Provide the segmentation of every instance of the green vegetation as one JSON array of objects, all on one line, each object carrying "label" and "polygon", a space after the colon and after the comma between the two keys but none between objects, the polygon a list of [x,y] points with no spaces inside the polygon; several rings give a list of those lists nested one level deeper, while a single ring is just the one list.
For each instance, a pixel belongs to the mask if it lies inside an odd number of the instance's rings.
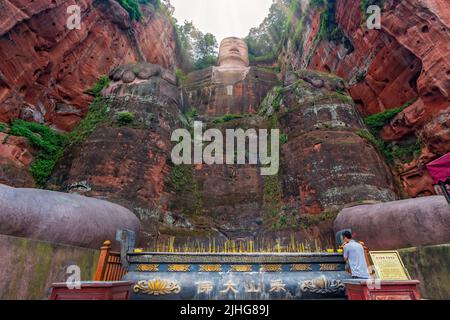
[{"label": "green vegetation", "polygon": [[0,124],[0,131],[8,132],[4,144],[10,135],[24,137],[39,151],[30,167],[30,171],[38,185],[42,186],[46,183],[54,168],[66,148],[74,145],[82,141],[86,138],[94,131],[97,124],[106,118],[107,110],[106,104],[100,96],[103,89],[109,85],[109,78],[105,76],[101,76],[94,86],[88,91],[96,96],[92,103],[86,116],[73,131],[66,135],[61,134],[45,125],[33,122],[29,122],[18,119],[12,121],[8,131],[5,125]]},{"label": "green vegetation", "polygon": [[271,223],[272,228],[276,229],[286,227],[282,221],[283,226],[280,226],[280,221],[281,217],[278,213],[280,212],[282,204],[282,189],[278,174],[271,176],[264,176],[263,184],[263,198],[264,206],[266,209],[266,220],[269,224]]},{"label": "green vegetation", "polygon": [[196,119],[198,116],[198,111],[194,108],[191,109],[191,110],[186,113],[186,117],[189,119]]},{"label": "green vegetation", "polygon": [[325,4],[324,0],[311,0],[310,3],[311,6],[316,7],[321,7]]},{"label": "green vegetation", "polygon": [[225,115],[218,117],[213,120],[213,123],[217,123],[216,124],[228,122],[233,120],[243,118],[244,116],[245,115],[237,114],[225,114]]},{"label": "green vegetation", "polygon": [[31,165],[30,170],[37,184],[41,186],[45,183],[52,172],[56,163],[62,155],[67,138],[63,135],[58,133],[47,126],[40,124],[16,119],[11,124],[8,134],[12,135],[25,137],[31,144],[40,151]]},{"label": "green vegetation", "polygon": [[131,20],[134,20],[139,21],[142,17],[142,13],[140,9],[139,4],[144,4],[150,6],[155,10],[160,9],[161,5],[161,4],[160,0],[118,0],[119,4],[129,13]]},{"label": "green vegetation", "polygon": [[88,90],[89,93],[97,97],[98,96],[100,96],[102,90],[108,87],[110,83],[110,80],[108,76],[104,75],[100,76],[96,83]]},{"label": "green vegetation", "polygon": [[336,90],[335,90],[338,94],[345,95],[346,95],[346,93],[345,89],[341,88],[336,88]]},{"label": "green vegetation", "polygon": [[120,125],[127,125],[133,123],[134,119],[134,115],[132,112],[126,111],[122,111],[117,113],[117,120]]},{"label": "green vegetation", "polygon": [[413,104],[417,99],[412,99],[400,107],[392,109],[387,110],[380,113],[369,116],[364,119],[365,122],[372,134],[377,135],[382,128],[392,120],[395,116],[406,108]]},{"label": "green vegetation", "polygon": [[0,123],[0,132],[5,132],[7,127],[6,126],[4,123]]},{"label": "green vegetation", "polygon": [[193,167],[186,165],[175,165],[172,169],[169,175],[169,180],[173,188],[174,188],[178,195],[177,199],[179,207],[184,210],[185,213],[192,214],[197,214],[201,213],[202,207],[202,197],[198,184],[195,180],[193,174]]},{"label": "green vegetation", "polygon": [[390,163],[394,163],[396,160],[405,163],[410,162],[415,157],[420,156],[421,146],[420,140],[415,137],[413,139],[397,142],[386,142],[382,140],[379,134],[382,128],[390,122],[396,115],[415,102],[416,98],[397,108],[391,109],[366,117],[364,120],[369,130],[361,130],[356,133],[368,141],[378,149]]},{"label": "green vegetation", "polygon": [[355,80],[356,78],[356,82],[359,83],[363,82],[365,79],[367,74],[365,73],[367,72],[363,72],[358,74],[357,73]]},{"label": "green vegetation", "polygon": [[107,104],[101,96],[101,91],[109,85],[110,81],[108,77],[104,76],[100,76],[99,80],[96,83],[89,91],[96,96],[94,100],[89,107],[88,113],[81,121],[76,128],[69,133],[68,138],[68,142],[66,148],[71,147],[85,140],[95,129],[98,124],[106,120],[108,109]]},{"label": "green vegetation", "polygon": [[205,69],[209,67],[214,66],[217,64],[217,56],[213,55],[208,55],[198,59],[199,60],[195,61],[193,66],[194,70],[200,70]]},{"label": "green vegetation", "polygon": [[371,5],[377,5],[381,7],[383,6],[385,0],[361,0],[360,3],[360,8],[362,16],[364,19],[365,21],[367,18],[367,8]]},{"label": "green vegetation", "polygon": [[272,102],[272,106],[275,112],[279,111],[283,97],[283,93],[284,93],[283,87],[279,86],[278,85],[275,89],[275,94],[274,98]]},{"label": "green vegetation", "polygon": [[282,145],[287,143],[288,141],[288,135],[283,133],[284,134],[280,134],[280,144]]},{"label": "green vegetation", "polygon": [[251,29],[245,40],[248,46],[249,52],[249,58],[251,62],[266,62],[275,61],[278,55],[277,53],[281,44],[287,18],[284,1],[276,1],[270,8],[268,15],[259,26]]},{"label": "green vegetation", "polygon": [[327,221],[331,221],[335,220],[339,212],[339,210],[335,210],[337,211],[326,211],[321,213],[317,215],[301,215],[299,218],[298,226],[302,228],[308,229],[308,228],[319,225],[322,222]]},{"label": "green vegetation", "polygon": [[68,138],[68,142],[66,147],[71,147],[85,140],[91,134],[94,132],[98,124],[105,121],[107,117],[108,110],[107,103],[100,97],[96,97],[90,106],[87,114],[81,121],[75,129],[69,133]]},{"label": "green vegetation", "polygon": [[175,73],[180,85],[183,86],[185,84],[186,84],[187,79],[187,75],[184,73],[182,69],[179,69],[177,68]]},{"label": "green vegetation", "polygon": [[344,34],[342,30],[335,20],[335,1],[328,1],[327,6],[321,15],[320,29],[318,33],[319,39],[343,43],[345,48],[347,49],[348,53],[352,52],[354,49],[352,44],[348,37]]},{"label": "green vegetation", "polygon": [[217,59],[217,52],[218,44],[214,35],[210,33],[203,34],[201,31],[196,28],[192,22],[186,21],[181,25],[179,25],[176,19],[169,15],[168,18],[171,22],[174,28],[177,46],[180,53],[182,64],[181,66],[184,71],[188,72],[194,70],[199,70],[216,65]]},{"label": "green vegetation", "polygon": [[192,175],[192,170],[189,166],[183,165],[177,165],[179,166],[174,166],[171,171],[170,174],[169,178],[172,184],[176,191],[181,191],[191,186],[193,178]]},{"label": "green vegetation", "polygon": [[136,0],[118,0],[119,4],[129,13],[131,20],[139,20],[142,18],[142,14],[140,10],[138,1]]}]

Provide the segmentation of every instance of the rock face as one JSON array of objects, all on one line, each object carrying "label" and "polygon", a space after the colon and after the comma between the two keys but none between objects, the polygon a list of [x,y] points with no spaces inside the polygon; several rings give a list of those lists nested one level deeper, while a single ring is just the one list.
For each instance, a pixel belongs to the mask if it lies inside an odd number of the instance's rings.
[{"label": "rock face", "polygon": [[266,93],[276,85],[276,77],[274,73],[256,67],[242,68],[235,70],[224,71],[220,68],[212,67],[207,69],[194,72],[189,74],[186,85],[184,87],[191,108],[195,108],[200,114],[211,117],[229,114],[237,114],[256,113],[257,109],[264,98]]},{"label": "rock face", "polygon": [[[177,62],[177,55],[173,28],[164,14],[151,11],[149,6],[140,6],[143,13],[143,20],[133,23],[127,13],[116,0],[99,1],[87,0],[83,1],[43,0],[38,1],[6,0],[0,4],[0,97],[0,121],[7,122],[15,118],[46,123],[60,130],[71,131],[85,114],[92,97],[86,92],[102,74],[108,74],[111,69],[128,62],[145,61],[159,64],[166,68],[173,69]],[[66,11],[69,6],[77,4],[81,9],[81,28],[70,30],[66,27],[66,22],[70,16]]]},{"label": "rock face", "polygon": [[[381,16],[381,30],[368,30],[362,12],[360,1],[337,0],[329,14],[334,16],[337,26],[332,30],[342,32],[344,39],[331,41],[320,37],[322,7],[302,5],[294,14],[291,24],[291,35],[303,24],[302,33],[295,39],[288,39],[281,56],[286,70],[305,68],[331,72],[343,78],[349,83],[349,92],[356,103],[358,111],[364,116],[378,113],[388,109],[397,108],[414,99],[414,103],[401,112],[382,130],[381,135],[386,141],[402,141],[412,134],[420,138],[427,150],[435,154],[429,161],[450,151],[447,141],[450,107],[450,36],[448,6],[446,0],[395,0],[383,1]],[[426,176],[421,167],[415,167],[422,179],[415,178],[401,181],[411,186],[407,191],[412,190],[411,196],[426,195],[432,189]],[[407,179],[412,174],[402,174],[400,179]]]},{"label": "rock face", "polygon": [[397,198],[395,185],[389,169],[371,144],[360,136],[365,127],[352,102],[347,96],[336,91],[343,87],[342,80],[329,75],[306,71],[286,75],[291,83],[282,88],[282,98],[278,117],[281,129],[289,138],[282,150],[282,167],[284,194],[290,204],[298,208],[300,214],[314,214],[333,209],[348,203],[368,200],[389,201]]},{"label": "rock face", "polygon": [[[219,65],[190,73],[186,79],[177,79],[172,69],[178,65],[176,39],[172,25],[163,13],[141,4],[144,18],[138,22],[134,21],[116,0],[95,1],[86,0],[79,4],[82,12],[81,29],[69,30],[65,27],[67,5],[75,4],[75,0],[37,1],[11,0],[0,3],[0,123],[18,118],[47,124],[61,131],[70,131],[84,118],[80,131],[65,152],[47,186],[52,189],[106,199],[124,206],[134,212],[142,222],[140,246],[148,246],[171,235],[180,238],[233,238],[278,237],[288,241],[291,234],[302,240],[308,237],[326,239],[333,238],[332,221],[341,208],[359,202],[382,202],[398,200],[401,193],[384,159],[376,149],[361,117],[374,114],[412,102],[381,130],[381,137],[387,141],[403,142],[412,137],[421,140],[421,155],[396,169],[404,190],[411,196],[433,195],[434,190],[424,168],[428,162],[449,151],[449,100],[450,84],[448,11],[442,0],[384,0],[382,30],[366,30],[359,1],[335,0],[328,9],[314,2],[302,2],[290,20],[289,30],[278,60],[281,68],[249,66],[247,47],[241,39],[233,38],[225,39],[220,48]],[[207,127],[222,130],[240,128],[281,129],[280,170],[276,176],[262,177],[259,165],[173,165],[170,158],[173,143],[169,140],[174,129],[181,128],[192,129],[192,120],[202,120]],[[37,154],[25,139],[0,132],[0,182],[20,186],[34,186],[27,169]],[[108,74],[111,84],[87,111],[93,97],[86,92],[101,74]],[[336,40],[323,35],[324,9],[334,16]]]},{"label": "rock face", "polygon": [[[304,239],[314,233],[315,238],[332,239],[332,227],[319,227],[321,220],[317,220],[308,230],[302,229],[308,216],[333,212],[347,204],[358,201],[389,201],[397,199],[395,184],[388,168],[373,146],[359,135],[365,128],[349,96],[345,95],[343,81],[329,74],[307,71],[290,73],[285,76],[284,85],[276,88],[276,74],[250,67],[242,80],[235,78],[235,70],[221,70],[222,79],[234,78],[231,93],[210,72],[206,82],[191,82],[197,75],[211,70],[199,71],[189,76],[181,91],[177,88],[172,74],[159,66],[141,63],[124,65],[112,71],[110,76],[113,81],[105,91],[105,117],[86,141],[74,147],[66,153],[50,184],[65,191],[109,199],[134,211],[142,221],[141,245],[150,246],[157,239],[174,236],[181,242],[189,238],[248,239],[281,237],[287,243],[293,233],[297,239]],[[208,128],[216,128],[223,132],[227,129],[280,129],[287,141],[280,152],[281,168],[275,176],[262,177],[259,165],[173,165],[170,158],[171,150],[170,133],[177,128],[188,128],[193,119],[187,120],[180,110],[190,110],[197,105],[197,120],[203,120]],[[224,103],[227,99],[232,102],[235,114],[231,114]],[[124,112],[133,115],[125,124],[122,119]],[[205,99],[204,107],[198,107],[195,99]]]},{"label": "rock face", "polygon": [[[344,85],[342,80],[329,74],[303,70],[286,74],[284,84],[269,91],[269,84],[274,85],[274,80],[267,82],[270,72],[264,77],[252,76],[258,69],[251,67],[245,78],[235,83],[234,87],[251,81],[252,86],[245,86],[243,90],[229,95],[217,90],[217,81],[214,77],[206,83],[215,85],[214,89],[195,78],[201,71],[189,76],[185,88],[190,106],[200,106],[196,99],[203,96],[208,105],[204,108],[198,108],[199,118],[207,122],[207,128],[219,128],[223,133],[226,129],[253,128],[279,129],[288,140],[280,150],[281,166],[278,175],[267,177],[260,176],[260,166],[250,165],[196,165],[189,172],[189,184],[196,187],[177,191],[177,199],[171,209],[185,214],[188,210],[196,214],[187,218],[197,230],[215,230],[211,236],[235,238],[279,237],[285,241],[291,234],[300,240],[312,235],[311,225],[305,233],[303,220],[312,215],[317,215],[336,210],[346,204],[358,201],[391,201],[397,199],[396,187],[389,169],[371,144],[357,134],[366,130],[350,98],[343,93]],[[265,98],[258,110],[259,114],[252,113],[248,107],[252,102],[241,98],[255,96],[255,89]],[[234,99],[235,111],[240,117],[228,121],[217,115],[228,114],[230,110],[222,103],[227,98]],[[322,232],[314,233],[315,237],[324,239],[333,235],[322,225]],[[234,77],[234,70],[223,72],[224,77]],[[216,96],[211,100],[211,92]],[[193,87],[191,80],[196,79]]]},{"label": "rock face", "polygon": [[57,243],[98,249],[106,239],[115,239],[116,229],[128,229],[135,232],[139,232],[139,221],[133,213],[123,207],[106,201],[75,195],[36,189],[27,189],[13,188],[0,184],[0,234],[29,238]]},{"label": "rock face", "polygon": [[[164,187],[166,177],[170,171],[170,162],[171,146],[170,137],[173,129],[182,127],[182,115],[180,111],[180,96],[178,88],[174,84],[174,75],[158,66],[144,63],[134,65],[130,64],[111,71],[111,76],[117,80],[113,82],[107,92],[107,97],[103,105],[105,114],[104,118],[87,140],[67,151],[50,183],[56,188],[89,196],[108,199],[130,208],[142,219],[145,231],[155,233],[160,213],[167,211],[168,201],[168,194]],[[132,117],[123,119],[123,114]]]},{"label": "rock face", "polygon": [[429,197],[417,198],[379,204],[358,206],[342,210],[335,221],[334,227],[336,232],[349,227],[353,232],[357,234],[358,238],[366,242],[368,247],[372,250],[384,250],[442,244],[450,242],[450,207],[443,196],[431,196]]},{"label": "rock face", "polygon": [[5,184],[10,184],[19,187],[30,187],[34,186],[34,180],[29,171],[28,168],[32,161],[33,161],[32,148],[24,137],[9,136],[8,138],[7,134],[0,132],[0,141],[3,141],[0,145],[0,183]]}]

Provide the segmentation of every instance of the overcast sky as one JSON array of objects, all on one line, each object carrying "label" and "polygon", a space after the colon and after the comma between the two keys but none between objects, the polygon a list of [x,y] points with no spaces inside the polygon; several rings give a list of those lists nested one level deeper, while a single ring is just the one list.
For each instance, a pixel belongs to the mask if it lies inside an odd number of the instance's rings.
[{"label": "overcast sky", "polygon": [[186,20],[194,22],[194,25],[204,33],[211,33],[215,35],[219,43],[223,38],[231,36],[245,37],[251,28],[259,25],[267,15],[273,0],[171,0],[171,4],[175,7],[175,11],[174,15],[180,24]]}]

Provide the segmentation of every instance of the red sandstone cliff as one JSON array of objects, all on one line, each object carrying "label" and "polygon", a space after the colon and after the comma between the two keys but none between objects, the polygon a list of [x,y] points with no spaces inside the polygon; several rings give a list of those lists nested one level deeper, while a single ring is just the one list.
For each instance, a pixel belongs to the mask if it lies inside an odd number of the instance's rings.
[{"label": "red sandstone cliff", "polygon": [[[149,7],[141,6],[144,18],[137,22],[132,22],[127,12],[114,0],[97,1],[89,0],[78,1],[72,0],[41,0],[37,1],[17,0],[1,0],[0,8],[0,121],[7,122],[16,117],[45,123],[64,131],[70,131],[84,115],[92,98],[86,92],[102,74],[108,74],[111,69],[125,63],[141,60],[159,64],[166,68],[174,68],[177,58],[173,28],[164,14],[151,11]],[[81,29],[70,30],[65,26],[69,15],[66,11],[68,6],[75,4],[81,6]]]},{"label": "red sandstone cliff", "polygon": [[[287,68],[297,69],[303,67],[335,73],[349,82],[348,89],[361,114],[366,116],[401,106],[412,99],[418,100],[399,114],[381,132],[382,138],[387,141],[401,140],[411,134],[415,134],[421,141],[424,146],[421,159],[428,161],[450,151],[450,28],[450,3],[445,0],[393,0],[385,1],[382,11],[381,30],[367,30],[360,6],[360,1],[350,0],[335,0],[335,20],[352,45],[354,50],[348,50],[343,43],[319,39],[321,8],[305,8],[294,16],[292,24],[295,28],[305,15],[301,44],[297,46],[288,43],[282,53],[282,60]],[[400,170],[403,184],[407,192],[413,196],[432,193],[427,173],[418,164],[423,165],[424,161],[416,161]],[[407,174],[407,170],[414,170],[415,174]]]}]

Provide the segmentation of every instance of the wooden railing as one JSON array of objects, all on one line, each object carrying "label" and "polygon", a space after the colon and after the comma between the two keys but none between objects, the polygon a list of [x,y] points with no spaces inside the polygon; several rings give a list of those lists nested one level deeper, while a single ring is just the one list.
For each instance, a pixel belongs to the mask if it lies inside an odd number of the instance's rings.
[{"label": "wooden railing", "polygon": [[111,251],[111,241],[106,240],[100,250],[100,254],[95,275],[94,281],[120,281],[127,271],[126,269],[122,267],[120,256],[120,253],[118,252]]}]

